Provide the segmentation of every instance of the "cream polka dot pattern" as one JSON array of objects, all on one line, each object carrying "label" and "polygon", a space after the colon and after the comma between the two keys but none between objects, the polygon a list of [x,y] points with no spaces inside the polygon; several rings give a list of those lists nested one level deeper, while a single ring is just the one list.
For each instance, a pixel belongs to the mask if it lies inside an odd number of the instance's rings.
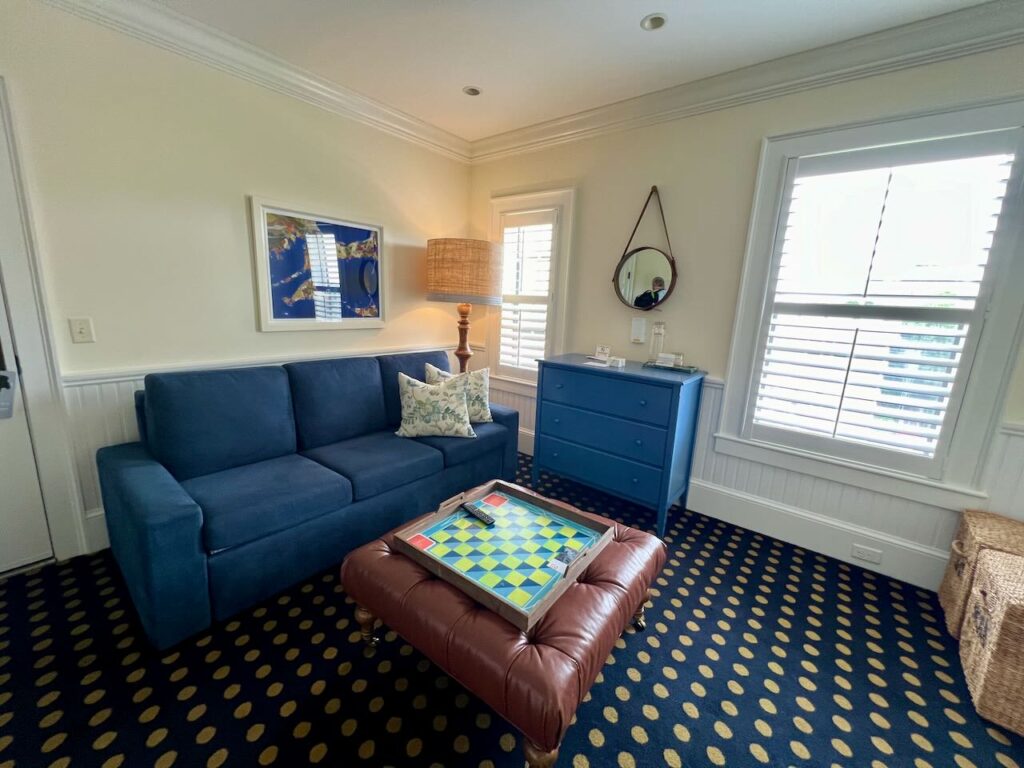
[{"label": "cream polka dot pattern", "polygon": [[[647,633],[628,632],[620,639],[566,735],[558,765],[576,768],[793,766],[797,768],[1024,768],[1024,740],[982,720],[973,712],[960,670],[956,645],[943,631],[935,595],[700,515],[672,510],[666,542],[670,559],[655,583]],[[499,717],[386,627],[378,648],[364,648],[334,568],[162,654],[147,647],[118,571],[107,552],[44,568],[0,582],[0,768],[107,767],[360,766],[522,768],[521,738]],[[586,509],[649,529],[651,513],[581,486],[542,474],[539,491]],[[529,459],[522,460],[519,481],[529,485]]]}]

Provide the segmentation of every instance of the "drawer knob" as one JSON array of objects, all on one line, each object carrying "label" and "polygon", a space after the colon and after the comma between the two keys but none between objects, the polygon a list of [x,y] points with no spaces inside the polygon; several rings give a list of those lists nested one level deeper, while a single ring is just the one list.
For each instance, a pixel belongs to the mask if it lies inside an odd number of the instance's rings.
[{"label": "drawer knob", "polygon": [[638,484],[639,482],[638,478],[633,478],[632,481],[634,484]]},{"label": "drawer knob", "polygon": [[562,389],[564,385],[561,383],[557,383],[554,385],[556,389]]},{"label": "drawer knob", "polygon": [[643,444],[641,439],[637,439],[636,438],[635,443],[638,447],[643,445],[641,444]]},{"label": "drawer knob", "polygon": [[647,405],[647,401],[644,399],[642,399],[639,401],[641,406],[645,406]]},{"label": "drawer knob", "polygon": [[560,454],[556,451],[552,453],[553,458],[554,457],[558,457],[559,455]]},{"label": "drawer knob", "polygon": [[556,424],[560,423],[560,418],[556,417],[553,420]]}]

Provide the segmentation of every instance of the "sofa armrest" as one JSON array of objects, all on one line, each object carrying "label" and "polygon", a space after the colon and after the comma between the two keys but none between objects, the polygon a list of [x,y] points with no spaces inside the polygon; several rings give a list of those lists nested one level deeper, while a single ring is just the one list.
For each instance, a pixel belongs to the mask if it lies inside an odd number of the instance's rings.
[{"label": "sofa armrest", "polygon": [[206,553],[202,545],[203,511],[166,468],[154,459],[139,442],[101,448],[96,457],[107,527],[111,546],[147,635],[157,648],[164,649],[210,625],[211,615]]},{"label": "sofa armrest", "polygon": [[505,427],[509,432],[509,439],[503,454],[502,471],[501,478],[511,483],[515,481],[518,462],[519,412],[512,408],[502,405],[491,403],[489,405],[493,421]]}]

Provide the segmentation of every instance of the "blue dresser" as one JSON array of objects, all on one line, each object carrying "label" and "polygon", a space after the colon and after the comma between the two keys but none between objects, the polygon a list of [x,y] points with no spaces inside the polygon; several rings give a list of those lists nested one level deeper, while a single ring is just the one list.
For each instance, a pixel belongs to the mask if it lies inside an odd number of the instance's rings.
[{"label": "blue dresser", "polygon": [[668,508],[678,499],[685,507],[704,373],[687,374],[668,370],[647,368],[629,361],[624,369],[589,366],[585,355],[569,354],[540,361],[533,469],[535,485],[541,468],[656,510],[659,536],[664,536]]}]

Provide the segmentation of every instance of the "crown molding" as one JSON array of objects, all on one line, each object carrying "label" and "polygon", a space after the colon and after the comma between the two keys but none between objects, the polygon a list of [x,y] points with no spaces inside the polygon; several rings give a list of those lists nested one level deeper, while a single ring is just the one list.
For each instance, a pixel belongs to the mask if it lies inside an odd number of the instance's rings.
[{"label": "crown molding", "polygon": [[294,66],[265,51],[176,12],[152,0],[42,0],[52,6],[278,92],[357,121],[459,161],[479,163],[612,133],[661,123],[808,90],[1024,43],[1024,1],[998,0],[812,50],[761,63],[582,112],[470,142],[433,125]]},{"label": "crown molding", "polygon": [[647,126],[831,85],[1024,43],[1024,4],[1019,0],[996,0],[988,3],[728,72],[472,142],[472,162],[479,163],[602,135]]},{"label": "crown molding", "polygon": [[470,161],[470,143],[440,128],[299,68],[265,51],[150,0],[43,0],[49,5],[254,83],[380,130],[459,161]]}]

